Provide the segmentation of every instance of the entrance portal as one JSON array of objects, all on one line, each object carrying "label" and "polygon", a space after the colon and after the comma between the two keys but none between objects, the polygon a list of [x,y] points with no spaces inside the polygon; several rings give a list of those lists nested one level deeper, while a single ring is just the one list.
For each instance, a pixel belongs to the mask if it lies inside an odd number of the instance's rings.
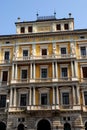
[{"label": "entrance portal", "polygon": [[65,123],[64,126],[64,130],[71,130],[71,127],[69,123]]},{"label": "entrance portal", "polygon": [[1,122],[0,123],[0,130],[6,130],[6,126],[5,123]]},{"label": "entrance portal", "polygon": [[37,130],[51,130],[51,128],[50,124],[48,120],[43,119],[41,120],[40,120],[37,126]]},{"label": "entrance portal", "polygon": [[19,124],[18,126],[18,130],[24,130],[24,125],[23,124]]}]

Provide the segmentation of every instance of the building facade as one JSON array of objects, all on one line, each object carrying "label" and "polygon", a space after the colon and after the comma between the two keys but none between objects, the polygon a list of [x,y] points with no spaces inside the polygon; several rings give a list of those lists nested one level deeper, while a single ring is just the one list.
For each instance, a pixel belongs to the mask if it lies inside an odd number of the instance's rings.
[{"label": "building facade", "polygon": [[80,29],[74,30],[74,20],[72,17],[66,18],[58,19],[54,16],[49,16],[41,17],[37,16],[37,21],[27,21],[21,22],[19,18],[17,22],[15,23],[16,27],[16,34],[10,35],[1,35],[0,38],[0,130],[87,130],[87,29]]}]

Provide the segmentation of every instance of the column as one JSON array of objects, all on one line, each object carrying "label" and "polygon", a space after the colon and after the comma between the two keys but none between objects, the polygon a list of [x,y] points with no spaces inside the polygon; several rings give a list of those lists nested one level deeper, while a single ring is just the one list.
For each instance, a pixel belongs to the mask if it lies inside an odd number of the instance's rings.
[{"label": "column", "polygon": [[30,91],[29,96],[29,105],[31,105],[31,87],[30,89],[29,93]]},{"label": "column", "polygon": [[71,65],[72,77],[76,76],[74,74],[74,68],[73,61],[71,61]]},{"label": "column", "polygon": [[73,98],[73,105],[77,104],[76,103],[76,95],[75,88],[76,87],[72,86]]},{"label": "column", "polygon": [[78,77],[78,66],[77,61],[73,62],[75,63],[75,76]]},{"label": "column", "polygon": [[59,105],[59,90],[57,85],[56,90],[56,99],[57,103],[56,101],[57,105]]},{"label": "column", "polygon": [[16,63],[15,74],[15,78],[17,81],[17,76],[18,70],[17,65]]},{"label": "column", "polygon": [[58,80],[58,67],[57,62],[55,63],[56,69],[56,77]]},{"label": "column", "polygon": [[83,79],[83,73],[82,66],[80,67],[81,75],[81,79]]},{"label": "column", "polygon": [[55,88],[53,86],[53,105],[55,105]]},{"label": "column", "polygon": [[16,101],[17,97],[15,96],[17,96],[16,92],[16,88],[14,88],[14,105],[16,108]]},{"label": "column", "polygon": [[77,94],[77,104],[80,104],[80,90],[78,85],[76,86]]},{"label": "column", "polygon": [[33,75],[34,73],[33,77],[35,80],[35,74],[36,74],[35,70],[36,72],[35,67],[35,62],[33,65],[33,72],[34,70]]},{"label": "column", "polygon": [[32,79],[32,62],[30,65],[30,79]]},{"label": "column", "polygon": [[14,78],[14,64],[12,64],[12,81]]},{"label": "column", "polygon": [[10,92],[10,108],[12,106],[12,102],[13,96],[13,89],[11,87]]},{"label": "column", "polygon": [[54,78],[54,62],[52,62],[52,68],[53,80]]},{"label": "column", "polygon": [[33,87],[33,105],[35,105],[35,87]]}]

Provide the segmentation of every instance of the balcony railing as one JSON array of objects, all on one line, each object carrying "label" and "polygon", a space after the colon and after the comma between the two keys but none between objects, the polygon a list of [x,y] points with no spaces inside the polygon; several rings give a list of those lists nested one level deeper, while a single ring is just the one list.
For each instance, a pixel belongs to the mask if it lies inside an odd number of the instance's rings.
[{"label": "balcony railing", "polygon": [[59,54],[61,55],[55,54],[57,55],[51,54],[53,55],[43,55],[33,56],[33,55],[26,57],[28,56],[22,57],[17,57],[12,59],[15,61],[23,61],[34,60],[32,59],[37,60],[50,59],[55,59],[53,58],[58,59],[65,59],[66,58],[67,59],[76,57],[74,56],[76,55],[66,54],[61,54],[63,55]]},{"label": "balcony railing", "polygon": [[44,83],[49,82],[57,82],[55,81],[60,82],[65,82],[72,81],[72,77],[68,77],[58,78],[54,78],[50,77],[52,78],[41,78],[29,79],[30,78],[24,79],[15,79],[11,80],[11,83],[19,83],[17,84],[24,83],[28,83],[32,82],[37,83],[41,83],[46,82]]},{"label": "balcony railing", "polygon": [[0,64],[7,64],[11,63],[11,60],[0,60]]}]

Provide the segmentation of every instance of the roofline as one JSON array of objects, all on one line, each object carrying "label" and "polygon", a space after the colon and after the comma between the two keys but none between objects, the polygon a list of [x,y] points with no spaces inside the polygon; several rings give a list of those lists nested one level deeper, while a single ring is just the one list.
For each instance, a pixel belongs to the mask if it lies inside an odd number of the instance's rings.
[{"label": "roofline", "polygon": [[[0,35],[0,40],[3,40],[8,39],[8,40],[11,39],[20,38],[33,37],[41,36],[45,35],[43,36],[56,35],[74,35],[78,34],[76,35],[80,34],[84,33],[82,34],[87,33],[87,29],[76,29],[74,30],[69,31],[71,30],[68,31],[64,31],[52,32],[46,32],[36,33],[32,33],[28,34],[30,33],[26,34],[18,34],[4,35]],[[3,38],[4,38],[5,39],[3,39]]]},{"label": "roofline", "polygon": [[61,19],[51,19],[39,20],[38,19],[35,21],[27,21],[19,22],[15,22],[15,24],[23,24],[34,23],[45,22],[50,21],[48,22],[53,21],[61,21],[70,20],[74,20],[74,18],[63,18]]}]

